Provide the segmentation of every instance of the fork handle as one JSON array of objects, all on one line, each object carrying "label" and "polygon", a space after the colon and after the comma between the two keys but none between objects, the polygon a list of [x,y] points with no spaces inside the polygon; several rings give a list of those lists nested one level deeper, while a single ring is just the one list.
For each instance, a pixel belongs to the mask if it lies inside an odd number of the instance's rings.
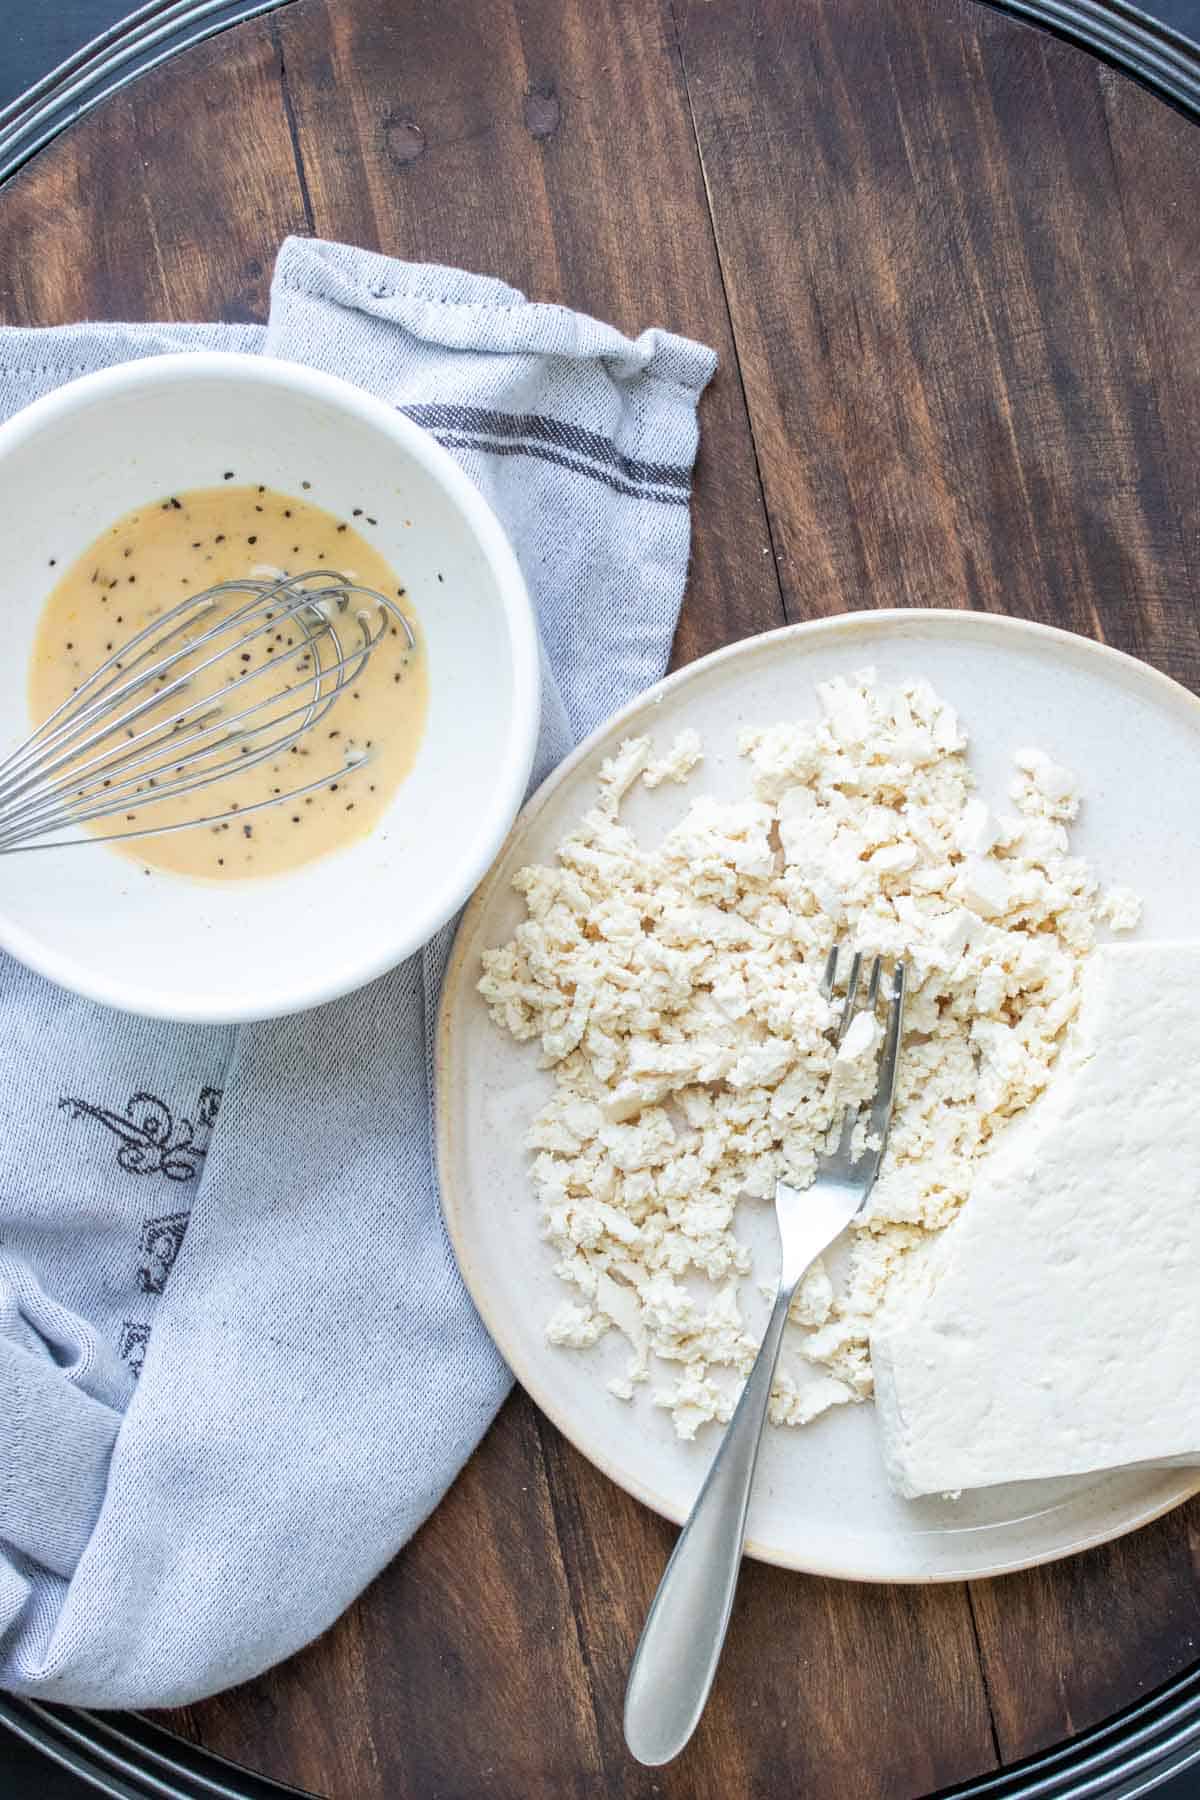
[{"label": "fork handle", "polygon": [[641,1763],[654,1766],[668,1762],[683,1749],[697,1725],[713,1681],[730,1618],[742,1554],[751,1491],[776,1363],[795,1284],[779,1289],[759,1351],[720,1446],[663,1575],[632,1662],[625,1700],[624,1733],[629,1749]]}]

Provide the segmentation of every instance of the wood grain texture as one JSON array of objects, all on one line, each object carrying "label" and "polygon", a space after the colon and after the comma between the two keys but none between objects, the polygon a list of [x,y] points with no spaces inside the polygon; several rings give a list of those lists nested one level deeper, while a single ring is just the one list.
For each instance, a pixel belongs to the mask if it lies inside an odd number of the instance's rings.
[{"label": "wood grain texture", "polygon": [[[249,25],[167,66],[72,130],[0,193],[0,316],[19,324],[84,317],[263,317],[274,247],[287,231],[306,230],[499,274],[534,297],[589,309],[629,331],[660,323],[716,345],[723,368],[703,404],[694,570],[675,652],[678,661],[781,621],[871,605],[939,603],[1014,612],[1104,637],[1200,688],[1200,311],[1199,132],[1084,55],[960,0],[445,0],[300,0],[270,24]],[[254,1768],[338,1800],[558,1800],[558,1796],[724,1800],[802,1792],[813,1800],[907,1800],[1053,1741],[1106,1715],[1195,1659],[1200,1631],[1200,1503],[1079,1560],[970,1589],[876,1590],[747,1567],[715,1696],[694,1745],[674,1768],[644,1772],[623,1751],[619,1711],[627,1663],[674,1534],[588,1466],[518,1393],[427,1526],[333,1631],[278,1671],[170,1719],[177,1729]]]},{"label": "wood grain texture", "polygon": [[972,1597],[999,1747],[1004,1762],[1016,1761],[1096,1723],[1150,1693],[1200,1656],[1200,1501],[1193,1501],[1139,1532],[1064,1563],[972,1585]]},{"label": "wood grain texture", "polygon": [[692,576],[676,647],[676,660],[688,660],[724,643],[783,622],[757,473],[669,10],[655,0],[492,0],[446,0],[442,5],[400,7],[378,0],[326,5],[312,0],[280,15],[279,28],[315,229],[416,260],[446,262],[499,274],[534,298],[576,306],[633,333],[655,324],[703,339],[717,349],[722,367],[705,401],[696,493]]},{"label": "wood grain texture", "polygon": [[[907,0],[881,8],[846,0],[762,0],[747,31],[738,0],[696,0],[680,15],[683,54],[789,614],[797,618],[880,604],[960,605],[1018,614],[1098,636],[1200,685],[1200,631],[1191,605],[1174,449],[1165,432],[1157,373],[1142,321],[1097,65],[1088,56],[964,0]],[[1200,151],[1193,131],[1178,177],[1184,192]],[[1147,96],[1122,83],[1126,105],[1161,111]]]},{"label": "wood grain texture", "polygon": [[989,1769],[995,1761],[987,1706],[964,1589],[954,1586],[912,1590],[826,1581],[745,1563],[719,1675],[696,1736],[674,1765],[649,1771],[635,1767],[620,1735],[624,1686],[635,1643],[677,1533],[610,1485],[543,1420],[551,1492],[589,1669],[607,1786],[602,1791],[633,1800],[730,1800],[731,1796],[805,1795],[858,1800],[905,1800]]},{"label": "wood grain texture", "polygon": [[600,1760],[579,1632],[558,1547],[536,1412],[523,1395],[514,1395],[446,1498],[407,1549],[326,1637],[257,1682],[163,1720],[232,1759],[339,1800],[480,1794],[581,1797],[595,1793]]},{"label": "wood grain texture", "polygon": [[1167,438],[1172,450],[1171,476],[1181,518],[1183,546],[1193,604],[1200,589],[1200,310],[1197,272],[1200,268],[1200,210],[1190,199],[1200,168],[1200,131],[1166,106],[1149,104],[1134,86],[1106,70],[1100,72],[1112,156],[1122,202],[1122,216],[1129,245],[1132,284],[1138,303],[1144,336],[1155,373],[1155,388]]},{"label": "wood grain texture", "polygon": [[0,197],[0,321],[12,324],[56,324],[86,318],[258,320],[265,318],[271,266],[280,237],[305,227],[305,212],[280,89],[278,50],[268,26],[258,23],[241,28],[232,40],[216,39],[143,78],[63,137],[5,186]]}]

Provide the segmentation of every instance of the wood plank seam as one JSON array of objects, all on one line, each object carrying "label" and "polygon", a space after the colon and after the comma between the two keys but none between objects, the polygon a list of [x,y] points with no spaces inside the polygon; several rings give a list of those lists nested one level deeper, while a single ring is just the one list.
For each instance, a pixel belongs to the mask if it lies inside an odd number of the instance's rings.
[{"label": "wood plank seam", "polygon": [[314,210],[299,135],[298,126],[289,83],[283,42],[277,19],[272,15],[269,27],[271,41],[276,54],[282,107],[292,151],[308,235],[316,236]]},{"label": "wood plank seam", "polygon": [[677,59],[703,187],[707,220],[734,357],[734,365],[742,407],[746,418],[763,518],[771,549],[772,566],[779,597],[781,616],[785,623],[792,623],[779,570],[779,550],[770,508],[767,499],[754,424],[741,365],[740,351],[717,233],[708,174],[700,141],[677,14],[675,0],[666,0],[672,29],[674,53]]},{"label": "wood plank seam", "polygon": [[[1098,64],[1096,77],[1100,99],[1100,110],[1113,181],[1118,200],[1122,234],[1131,270],[1136,266],[1136,247],[1130,230],[1125,180],[1113,137],[1112,105],[1117,83],[1128,79]],[[1160,358],[1146,358],[1150,367],[1156,420],[1165,438],[1159,382],[1159,361],[1166,355],[1158,324],[1147,305],[1141,284],[1135,280],[1131,283],[1145,343],[1156,342]],[[1200,553],[1200,538],[1193,549],[1193,537],[1184,527],[1184,505],[1176,504],[1172,511],[1181,554],[1193,589],[1200,589],[1200,568],[1196,564]]]},{"label": "wood plank seam", "polygon": [[967,1605],[975,1646],[975,1651],[987,1709],[989,1727],[997,1768],[1005,1767],[1005,1759],[1002,1751],[996,1712],[986,1660],[984,1655],[972,1584],[964,1583]]},{"label": "wood plank seam", "polygon": [[598,1700],[596,1678],[588,1636],[582,1625],[574,1586],[580,1575],[572,1553],[569,1527],[563,1515],[553,1474],[553,1458],[547,1443],[547,1433],[556,1430],[531,1400],[527,1400],[534,1417],[542,1465],[542,1475],[550,1507],[558,1553],[571,1598],[570,1617],[580,1659],[587,1683],[587,1698],[592,1717],[595,1748],[606,1782],[612,1782],[614,1773],[605,1754],[604,1722]]}]

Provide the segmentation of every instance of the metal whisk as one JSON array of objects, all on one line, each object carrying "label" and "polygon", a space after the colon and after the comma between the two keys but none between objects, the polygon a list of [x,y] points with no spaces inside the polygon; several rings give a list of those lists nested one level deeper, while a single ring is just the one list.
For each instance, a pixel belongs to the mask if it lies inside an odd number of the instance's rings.
[{"label": "metal whisk", "polygon": [[[366,750],[350,750],[341,769],[265,800],[196,819],[108,832],[54,834],[127,813],[134,802],[138,812],[183,797],[289,751],[324,719],[343,691],[363,674],[372,652],[392,623],[415,648],[414,632],[394,601],[331,570],[313,570],[281,578],[225,581],[186,599],[139,631],[81,683],[67,700],[0,764],[0,853],[154,835],[237,819],[324,788],[371,759]],[[188,699],[199,677],[209,670],[224,677],[219,692]],[[248,598],[206,625],[208,616],[238,594]],[[294,624],[301,642],[283,647],[281,627]],[[254,667],[250,646],[267,638],[267,655]]]}]

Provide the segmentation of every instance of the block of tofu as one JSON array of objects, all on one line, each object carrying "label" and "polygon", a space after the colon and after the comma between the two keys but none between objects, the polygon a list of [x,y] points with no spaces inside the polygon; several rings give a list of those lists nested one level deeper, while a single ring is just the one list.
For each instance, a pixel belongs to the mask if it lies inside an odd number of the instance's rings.
[{"label": "block of tofu", "polygon": [[1200,1383],[1195,1370],[1200,1331],[1200,942],[1098,946],[1085,967],[1079,1013],[1046,1094],[1004,1138],[978,1176],[966,1207],[886,1306],[870,1336],[878,1412],[889,1481],[906,1498],[1144,1464],[1200,1464]]}]

